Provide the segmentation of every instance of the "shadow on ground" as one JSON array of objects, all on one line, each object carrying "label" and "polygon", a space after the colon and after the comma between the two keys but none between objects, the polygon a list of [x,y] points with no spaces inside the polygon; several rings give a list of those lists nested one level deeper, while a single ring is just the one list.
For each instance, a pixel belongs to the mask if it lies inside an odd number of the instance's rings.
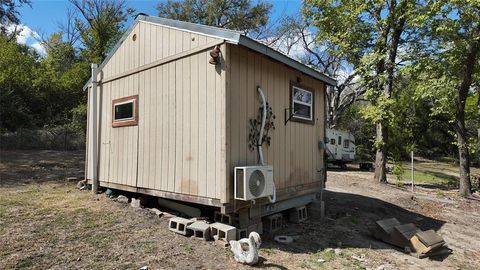
[{"label": "shadow on ground", "polygon": [[[264,241],[263,248],[278,248],[285,251],[295,253],[316,253],[329,248],[355,248],[378,249],[396,249],[392,246],[374,239],[370,232],[369,227],[373,226],[375,221],[382,219],[395,217],[402,223],[413,223],[422,230],[434,229],[436,231],[440,229],[446,222],[442,220],[434,219],[408,210],[393,204],[378,199],[355,194],[329,191],[325,191],[324,195],[326,204],[326,219],[323,221],[311,219],[299,224],[288,223],[286,228],[269,235],[263,236]],[[279,244],[272,239],[276,235],[286,235],[294,237],[295,241],[290,244]],[[437,259],[443,260],[447,257]]]}]

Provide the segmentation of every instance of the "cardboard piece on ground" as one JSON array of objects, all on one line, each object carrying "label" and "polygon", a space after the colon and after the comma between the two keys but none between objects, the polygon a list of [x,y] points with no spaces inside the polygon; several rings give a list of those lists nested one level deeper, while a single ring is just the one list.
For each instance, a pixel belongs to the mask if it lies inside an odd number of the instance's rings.
[{"label": "cardboard piece on ground", "polygon": [[394,229],[395,226],[400,225],[400,222],[395,218],[391,218],[387,219],[381,220],[375,222],[375,227],[373,230],[374,237],[378,239],[382,240],[386,242],[390,239],[390,235]]},{"label": "cardboard piece on ground", "polygon": [[412,249],[412,251],[416,252],[418,258],[423,258],[445,254],[450,252],[451,250],[446,247],[444,239],[433,230],[422,231],[413,224],[411,223],[405,224],[401,224],[395,218],[386,219],[377,221],[374,228],[371,228],[374,237],[392,245],[402,248],[408,247]]},{"label": "cardboard piece on ground", "polygon": [[426,254],[442,248],[445,244],[445,242],[442,237],[432,230],[430,230],[423,232],[419,232],[415,235],[412,237],[411,242],[410,240],[413,249],[418,253],[422,254]]},{"label": "cardboard piece on ground", "polygon": [[421,230],[411,223],[407,223],[409,224],[396,225],[392,231],[390,235],[390,242],[394,245],[402,248],[409,247],[410,247],[410,240],[416,233],[421,231]]},{"label": "cardboard piece on ground", "polygon": [[416,253],[416,257],[420,258],[421,259],[429,257],[431,257],[443,255],[449,254],[453,251],[447,247],[446,248],[445,246],[441,248],[427,253],[425,254],[420,253]]},{"label": "cardboard piece on ground", "polygon": [[420,241],[426,246],[432,246],[436,245],[440,243],[445,243],[444,239],[438,234],[433,230],[429,230],[425,231],[419,232],[416,234]]}]

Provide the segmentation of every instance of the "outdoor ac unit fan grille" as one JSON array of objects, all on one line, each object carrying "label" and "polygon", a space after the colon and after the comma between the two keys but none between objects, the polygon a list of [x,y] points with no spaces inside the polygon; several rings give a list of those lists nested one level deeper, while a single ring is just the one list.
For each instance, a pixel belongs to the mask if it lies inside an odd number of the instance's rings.
[{"label": "outdoor ac unit fan grille", "polygon": [[251,166],[235,167],[234,174],[234,198],[238,200],[245,200],[243,201],[253,200],[270,196],[274,194],[273,171],[272,166],[265,165],[267,166]]},{"label": "outdoor ac unit fan grille", "polygon": [[250,176],[249,181],[249,190],[252,195],[256,197],[260,196],[263,192],[265,188],[265,178],[263,173],[259,170],[255,170]]}]

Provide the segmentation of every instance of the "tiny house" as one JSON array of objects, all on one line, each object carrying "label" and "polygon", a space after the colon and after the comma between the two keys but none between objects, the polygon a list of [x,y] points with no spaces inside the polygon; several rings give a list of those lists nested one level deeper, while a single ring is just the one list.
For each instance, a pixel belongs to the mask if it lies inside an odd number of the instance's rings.
[{"label": "tiny house", "polygon": [[355,161],[355,140],[353,134],[348,132],[334,129],[330,129],[326,128],[326,148],[328,159],[327,157],[327,162],[339,165],[343,167],[348,163]]},{"label": "tiny house", "polygon": [[[89,183],[97,182],[100,186],[155,196],[183,203],[213,208],[221,214],[239,217],[249,223],[270,214],[307,204],[316,199],[323,186],[325,169],[325,85],[335,85],[335,80],[276,51],[238,32],[229,30],[156,17],[139,15],[101,65],[92,72],[92,77],[83,88],[88,91],[88,110],[86,168],[86,178]],[[264,164],[259,164],[259,151],[262,155]]]}]

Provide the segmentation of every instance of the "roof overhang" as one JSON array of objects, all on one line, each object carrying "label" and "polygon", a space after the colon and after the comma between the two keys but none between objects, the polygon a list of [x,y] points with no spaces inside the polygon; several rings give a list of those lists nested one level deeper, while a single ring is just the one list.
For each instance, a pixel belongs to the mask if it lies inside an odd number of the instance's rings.
[{"label": "roof overhang", "polygon": [[[109,53],[98,69],[99,71],[103,68],[134,28],[137,23],[141,21],[148,23],[157,24],[162,26],[189,32],[196,33],[217,38],[222,39],[229,43],[241,45],[282,63],[307,75],[322,81],[329,85],[335,86],[337,82],[331,77],[299,62],[261,43],[242,34],[242,32],[226,29],[209,26],[187,22],[157,17],[143,15],[139,15]],[[83,87],[84,91],[87,88],[91,81],[91,78]]]}]

